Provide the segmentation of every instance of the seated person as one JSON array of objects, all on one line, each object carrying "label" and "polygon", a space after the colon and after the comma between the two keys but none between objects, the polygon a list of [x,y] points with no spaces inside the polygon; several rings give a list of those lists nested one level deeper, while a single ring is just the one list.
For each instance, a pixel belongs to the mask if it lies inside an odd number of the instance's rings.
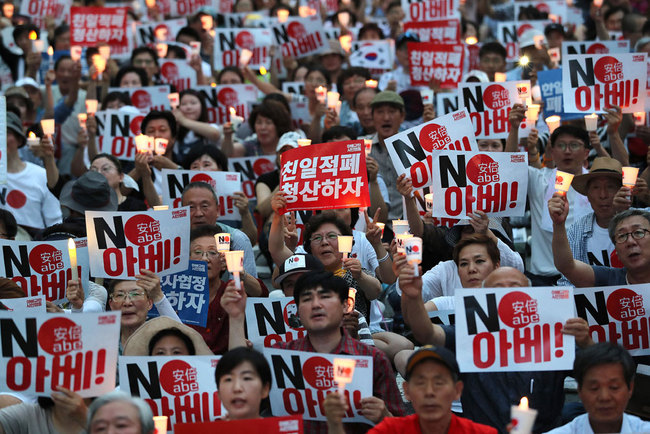
[{"label": "seated person", "polygon": [[199,333],[191,328],[170,318],[164,316],[160,316],[147,321],[132,334],[127,340],[124,346],[123,356],[165,356],[188,355],[214,355]]},{"label": "seated person", "polygon": [[133,397],[123,392],[117,391],[113,391],[94,400],[88,409],[87,433],[94,434],[109,432],[127,432],[141,434],[154,434],[155,430],[152,411],[148,404],[142,399]]}]

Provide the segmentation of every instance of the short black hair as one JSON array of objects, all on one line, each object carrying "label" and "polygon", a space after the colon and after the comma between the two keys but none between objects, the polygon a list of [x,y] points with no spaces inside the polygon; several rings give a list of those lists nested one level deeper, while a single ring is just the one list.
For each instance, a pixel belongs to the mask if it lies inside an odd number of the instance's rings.
[{"label": "short black hair", "polygon": [[225,66],[217,75],[217,83],[221,85],[221,80],[224,73],[229,72],[234,73],[239,76],[240,80],[241,78],[241,83],[244,83],[245,81],[244,77],[240,69],[234,66]]},{"label": "short black hair", "polygon": [[374,32],[378,33],[379,37],[379,39],[384,39],[384,34],[382,29],[375,23],[370,22],[363,25],[359,31],[358,36],[358,40],[362,40],[366,33],[375,31]]},{"label": "short black hair", "polygon": [[18,229],[16,220],[12,213],[5,209],[0,209],[0,221],[4,226],[6,233],[7,238],[11,239],[15,238]]},{"label": "short black hair", "polygon": [[183,35],[188,36],[192,38],[196,41],[201,41],[201,39],[200,35],[194,28],[187,26],[185,26],[179,30],[176,36],[176,41],[178,41],[178,38]]},{"label": "short black hair", "polygon": [[258,351],[247,347],[237,347],[225,353],[219,360],[215,369],[215,381],[218,390],[219,384],[221,378],[231,372],[238,366],[245,362],[249,362],[253,367],[260,378],[262,384],[271,386],[272,380],[271,369],[264,355]]},{"label": "short black hair", "polygon": [[320,72],[324,77],[328,86],[331,86],[332,82],[331,76],[327,70],[320,64],[317,64],[313,63],[308,66],[308,69],[305,75],[305,79],[313,72]]},{"label": "short black hair", "polygon": [[331,291],[336,293],[340,299],[341,303],[345,303],[348,299],[349,285],[344,279],[336,276],[332,272],[326,271],[320,271],[318,272],[311,272],[302,274],[295,283],[293,295],[296,305],[299,305],[300,294],[305,291],[315,289],[319,287],[326,291]]},{"label": "short black hair", "polygon": [[151,356],[154,348],[157,342],[166,337],[171,336],[179,338],[186,345],[189,355],[196,355],[195,347],[193,343],[189,337],[185,333],[174,327],[169,328],[165,329],[159,331],[150,339],[148,347],[148,355]]},{"label": "short black hair", "polygon": [[559,135],[569,135],[577,138],[582,141],[586,149],[591,149],[590,142],[589,133],[583,128],[572,125],[561,125],[555,129],[550,138],[551,147],[553,147]]},{"label": "short black hair", "polygon": [[291,110],[290,105],[287,99],[282,93],[278,92],[273,92],[268,94],[263,98],[262,103],[264,103],[267,101],[275,101],[280,103],[284,105],[288,112],[291,114]]},{"label": "short black hair", "polygon": [[606,364],[620,364],[622,368],[625,381],[629,389],[633,381],[636,369],[636,365],[632,357],[627,350],[620,345],[608,342],[601,342],[581,350],[576,353],[573,370],[573,375],[578,384],[579,391],[583,385],[584,378],[588,371],[595,367]]},{"label": "short black hair", "polygon": [[366,81],[372,78],[370,72],[367,68],[361,67],[351,67],[342,70],[337,80],[337,88],[342,94],[343,90],[343,85],[346,80],[352,77],[357,76],[363,77]]},{"label": "short black hair", "polygon": [[220,149],[211,145],[199,144],[194,146],[193,146],[185,156],[181,165],[185,170],[189,170],[192,163],[204,155],[207,155],[215,161],[219,167],[221,171],[227,171],[228,167],[228,158]]},{"label": "short black hair", "polygon": [[271,120],[276,128],[277,136],[280,137],[287,132],[292,131],[292,122],[291,115],[282,103],[274,100],[267,100],[253,109],[249,117],[249,125],[254,132],[255,130],[255,124],[258,116],[262,116]]},{"label": "short black hair", "polygon": [[359,95],[364,92],[373,92],[375,96],[380,92],[378,88],[366,87],[359,89],[355,94],[351,102],[350,103],[351,108],[355,109],[356,105],[356,99],[357,101]]},{"label": "short black hair", "polygon": [[105,158],[112,162],[115,166],[119,174],[123,174],[123,170],[122,165],[119,159],[117,159],[114,155],[106,153],[101,153],[96,155],[92,158],[91,163],[100,158]]},{"label": "short black hair", "polygon": [[208,190],[211,192],[214,198],[217,205],[218,207],[219,202],[218,198],[214,189],[211,185],[205,182],[201,181],[194,181],[196,182],[191,182],[184,187],[181,197],[181,200],[189,190],[196,188],[200,188]]},{"label": "short black hair", "polygon": [[127,91],[112,91],[107,94],[102,101],[101,107],[104,111],[107,105],[112,102],[116,100],[120,101],[126,105],[132,105],[132,102]]},{"label": "short black hair", "polygon": [[60,63],[66,60],[72,60],[71,56],[67,55],[63,54],[65,55],[62,55],[57,59],[55,63],[54,68],[55,71],[58,70]]},{"label": "short black hair", "polygon": [[135,58],[137,56],[143,53],[147,53],[151,55],[154,61],[157,62],[158,58],[157,52],[152,48],[148,46],[144,45],[138,47],[134,49],[131,55],[130,62],[131,66],[132,65]]},{"label": "short black hair", "polygon": [[305,226],[303,238],[303,246],[306,252],[311,254],[311,242],[310,240],[313,233],[324,224],[331,224],[335,225],[342,235],[352,235],[352,231],[350,227],[332,211],[326,211],[312,215]]},{"label": "short black hair", "polygon": [[191,229],[190,234],[190,242],[202,237],[213,237],[222,231],[215,225],[205,224],[207,225],[201,225]]},{"label": "short black hair", "polygon": [[121,68],[116,75],[112,83],[113,87],[120,87],[120,83],[125,75],[129,73],[134,73],[138,75],[141,82],[141,86],[149,86],[149,79],[146,72],[143,68],[131,66],[132,65],[128,65]]},{"label": "short black hair", "polygon": [[498,42],[495,41],[491,42],[484,43],[481,47],[479,51],[479,58],[483,57],[486,54],[491,53],[499,55],[505,61],[507,57],[507,52],[504,46]]},{"label": "short black hair", "polygon": [[145,134],[146,128],[149,122],[160,119],[166,120],[168,124],[173,138],[176,138],[177,134],[177,123],[175,117],[171,111],[164,111],[152,110],[144,118],[141,123],[141,130],[142,134]]},{"label": "short black hair", "polygon": [[174,54],[174,58],[179,59],[185,59],[187,58],[187,54],[186,52],[181,46],[169,44],[167,47],[167,51],[166,58],[170,58],[169,54],[172,53]]},{"label": "short black hair", "polygon": [[326,143],[331,142],[340,137],[345,136],[349,137],[352,140],[356,140],[357,136],[355,130],[350,127],[340,125],[336,125],[324,131],[321,138],[321,143]]}]

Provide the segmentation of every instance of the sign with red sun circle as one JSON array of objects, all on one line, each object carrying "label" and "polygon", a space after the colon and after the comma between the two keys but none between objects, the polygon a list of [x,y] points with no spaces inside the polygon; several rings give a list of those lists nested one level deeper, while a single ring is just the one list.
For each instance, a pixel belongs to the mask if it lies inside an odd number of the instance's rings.
[{"label": "sign with red sun circle", "polygon": [[135,215],[127,220],[124,230],[126,238],[132,243],[140,246],[144,246],[156,241],[162,240],[162,235],[160,231],[160,225],[159,221],[148,215]]}]

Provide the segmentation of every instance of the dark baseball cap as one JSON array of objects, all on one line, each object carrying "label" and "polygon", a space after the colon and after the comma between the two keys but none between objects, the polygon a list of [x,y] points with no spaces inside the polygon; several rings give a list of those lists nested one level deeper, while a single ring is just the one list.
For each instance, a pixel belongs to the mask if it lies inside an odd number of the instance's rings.
[{"label": "dark baseball cap", "polygon": [[383,91],[374,96],[371,102],[371,107],[383,104],[390,104],[404,108],[405,106],[403,98],[400,95],[393,91]]},{"label": "dark baseball cap", "polygon": [[275,280],[276,285],[280,285],[283,280],[287,277],[294,274],[299,273],[318,271],[324,271],[324,266],[317,258],[310,254],[295,254],[286,259],[279,268],[279,273]]},{"label": "dark baseball cap", "polygon": [[427,345],[415,351],[409,358],[407,363],[405,380],[409,381],[411,375],[414,368],[420,363],[427,360],[432,360],[442,364],[448,368],[451,372],[453,377],[457,379],[459,375],[459,368],[456,359],[452,352],[442,347]]}]

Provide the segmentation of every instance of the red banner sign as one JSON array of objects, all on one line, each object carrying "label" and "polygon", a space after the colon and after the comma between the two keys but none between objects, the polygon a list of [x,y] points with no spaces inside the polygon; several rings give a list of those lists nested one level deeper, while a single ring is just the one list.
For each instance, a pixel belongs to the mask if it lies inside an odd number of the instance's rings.
[{"label": "red banner sign", "polygon": [[461,78],[463,69],[464,51],[462,44],[413,43],[407,43],[408,47],[411,84],[414,86],[428,86],[431,79],[433,79],[440,82],[440,88],[445,89],[455,89]]},{"label": "red banner sign", "polygon": [[126,46],[128,43],[126,31],[127,17],[127,8],[123,7],[111,8],[101,7],[71,7],[70,45],[87,46],[95,46],[99,43],[107,43],[113,46]]}]

